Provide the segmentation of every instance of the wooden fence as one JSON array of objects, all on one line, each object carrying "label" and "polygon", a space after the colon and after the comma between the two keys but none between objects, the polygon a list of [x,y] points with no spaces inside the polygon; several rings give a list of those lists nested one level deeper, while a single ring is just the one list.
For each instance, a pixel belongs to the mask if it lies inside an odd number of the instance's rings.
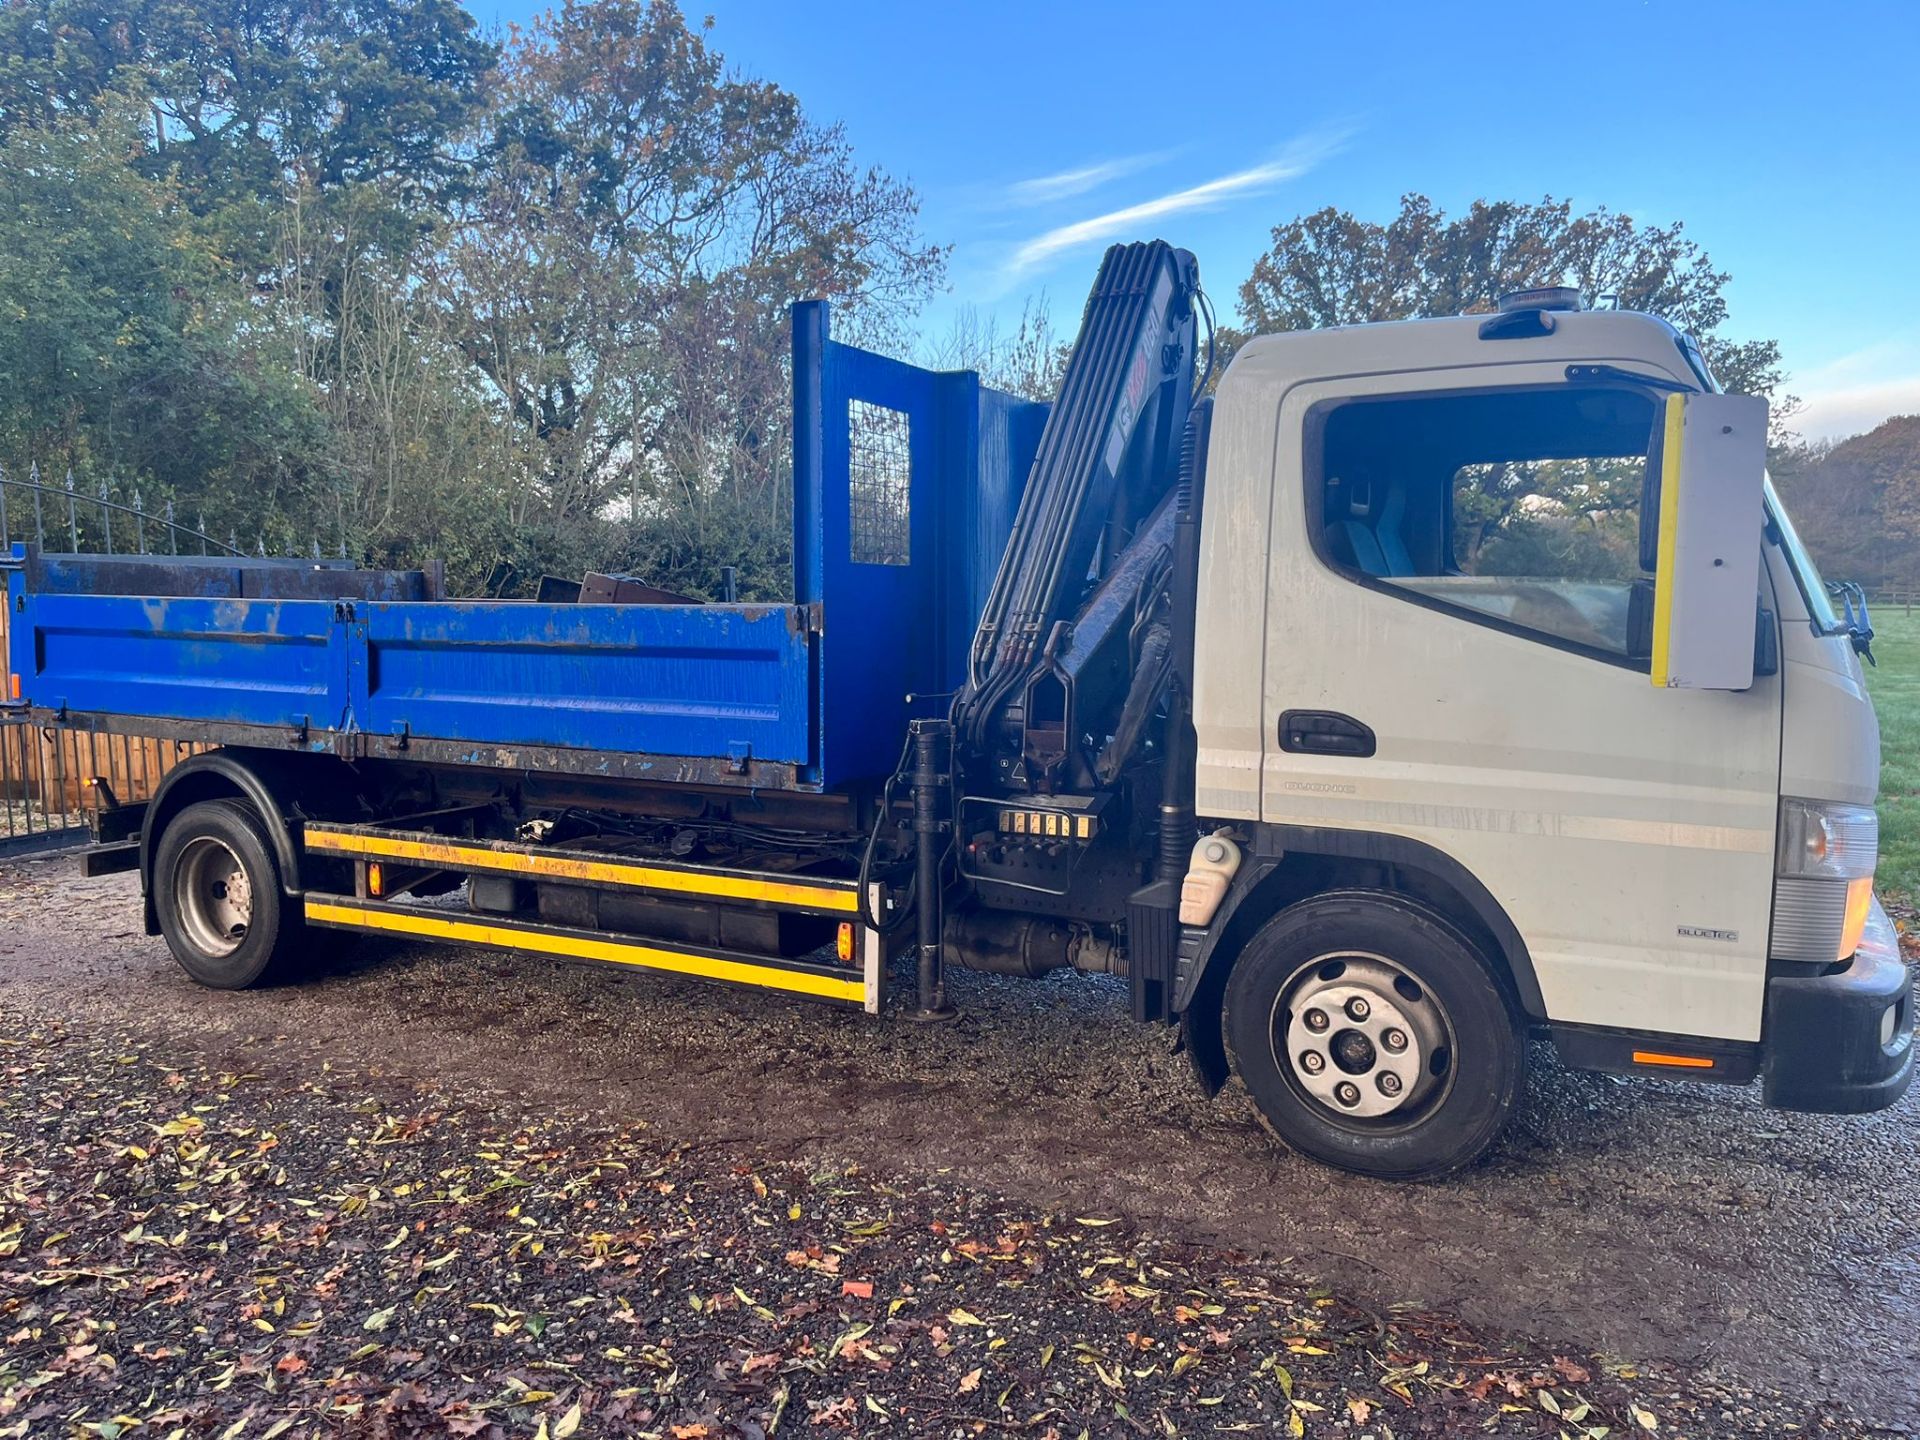
[{"label": "wooden fence", "polygon": [[[178,762],[206,747],[185,742],[51,729],[30,723],[24,714],[0,704],[0,856],[59,848],[87,841],[87,816],[109,797],[121,803],[149,799],[166,773]],[[6,608],[0,605],[0,657],[6,654]]]},{"label": "wooden fence", "polygon": [[1898,612],[1907,618],[1913,615],[1916,604],[1920,604],[1920,591],[1893,589],[1871,589],[1867,593],[1872,611],[1887,614]]}]

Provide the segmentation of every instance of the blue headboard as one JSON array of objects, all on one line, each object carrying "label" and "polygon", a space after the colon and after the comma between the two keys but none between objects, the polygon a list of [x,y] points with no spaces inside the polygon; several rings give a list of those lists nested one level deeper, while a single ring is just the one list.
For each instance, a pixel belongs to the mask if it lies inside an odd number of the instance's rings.
[{"label": "blue headboard", "polygon": [[974,372],[934,372],[831,339],[828,303],[816,300],[793,308],[795,577],[797,602],[817,608],[821,627],[816,696],[820,778],[828,787],[888,773],[896,762],[910,716],[944,713],[947,697],[963,679],[974,628],[997,568],[1049,408],[984,386]]}]

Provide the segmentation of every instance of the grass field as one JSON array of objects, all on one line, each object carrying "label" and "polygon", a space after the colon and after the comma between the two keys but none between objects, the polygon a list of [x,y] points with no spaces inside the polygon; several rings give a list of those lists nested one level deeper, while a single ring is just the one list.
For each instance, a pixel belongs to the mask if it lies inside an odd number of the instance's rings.
[{"label": "grass field", "polygon": [[1911,901],[1920,900],[1920,614],[1909,616],[1890,606],[1874,611],[1878,668],[1866,672],[1880,724],[1883,760],[1880,791],[1881,838],[1878,876],[1881,889]]}]

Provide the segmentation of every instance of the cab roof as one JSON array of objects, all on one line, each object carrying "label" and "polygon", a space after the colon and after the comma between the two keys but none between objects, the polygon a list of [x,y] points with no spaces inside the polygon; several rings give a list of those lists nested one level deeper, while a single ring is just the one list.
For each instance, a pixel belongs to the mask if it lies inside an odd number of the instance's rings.
[{"label": "cab roof", "polygon": [[1240,348],[1221,383],[1226,387],[1286,385],[1309,379],[1530,362],[1601,363],[1646,369],[1693,389],[1701,385],[1683,349],[1683,336],[1665,320],[1644,313],[1620,311],[1544,311],[1551,328],[1548,332],[1488,338],[1489,323],[1507,316],[1480,314],[1334,327],[1257,336]]}]

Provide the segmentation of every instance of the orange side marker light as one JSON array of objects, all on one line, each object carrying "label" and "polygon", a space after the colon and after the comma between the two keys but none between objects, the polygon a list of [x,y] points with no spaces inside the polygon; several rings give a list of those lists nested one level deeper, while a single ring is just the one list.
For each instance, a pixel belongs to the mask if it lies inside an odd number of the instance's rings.
[{"label": "orange side marker light", "polygon": [[841,923],[837,929],[835,947],[837,958],[842,962],[850,962],[854,956],[854,926],[850,923]]},{"label": "orange side marker light", "polygon": [[1637,1064],[1683,1068],[1705,1069],[1714,1067],[1712,1058],[1635,1050],[1632,1054],[1632,1061]]}]

